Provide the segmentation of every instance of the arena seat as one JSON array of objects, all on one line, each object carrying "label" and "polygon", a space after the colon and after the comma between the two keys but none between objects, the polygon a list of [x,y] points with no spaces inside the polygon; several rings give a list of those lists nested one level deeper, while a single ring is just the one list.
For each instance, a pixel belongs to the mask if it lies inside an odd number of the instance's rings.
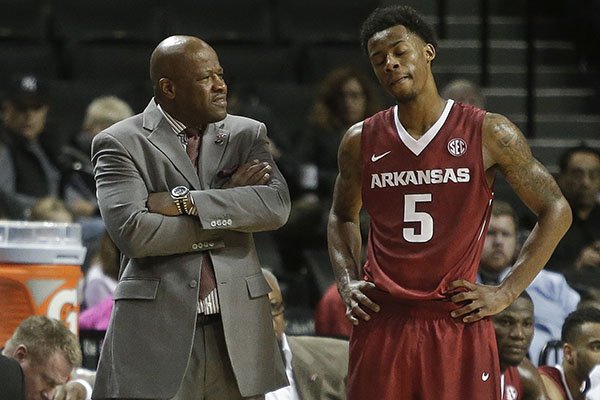
[{"label": "arena seat", "polygon": [[252,1],[240,0],[204,0],[200,3],[196,0],[179,0],[175,2],[168,2],[165,6],[165,19],[166,31],[167,35],[178,34],[186,34],[200,37],[212,45],[221,42],[250,43],[269,43],[272,39],[272,33],[271,10],[269,0],[256,0]]}]

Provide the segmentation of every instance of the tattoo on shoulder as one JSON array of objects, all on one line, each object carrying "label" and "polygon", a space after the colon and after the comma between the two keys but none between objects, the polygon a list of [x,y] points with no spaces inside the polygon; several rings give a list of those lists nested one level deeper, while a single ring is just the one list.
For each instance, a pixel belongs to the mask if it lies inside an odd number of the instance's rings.
[{"label": "tattoo on shoulder", "polygon": [[513,145],[518,141],[518,136],[514,130],[509,123],[504,122],[499,124],[494,128],[497,135],[499,143],[504,147],[508,147]]}]

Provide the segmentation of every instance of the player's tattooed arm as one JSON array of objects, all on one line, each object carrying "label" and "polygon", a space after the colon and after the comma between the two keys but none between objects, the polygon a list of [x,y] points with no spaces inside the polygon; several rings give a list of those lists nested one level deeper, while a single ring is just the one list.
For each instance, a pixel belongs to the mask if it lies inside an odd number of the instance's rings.
[{"label": "player's tattooed arm", "polygon": [[491,164],[500,171],[522,200],[536,213],[541,212],[546,205],[562,198],[561,192],[548,170],[532,156],[531,151],[523,135],[517,127],[504,116],[492,113],[488,114],[484,123],[484,152],[486,156],[487,164]]},{"label": "player's tattooed arm", "polygon": [[501,285],[514,300],[529,284],[549,259],[556,246],[570,225],[572,217],[570,209],[555,180],[546,168],[532,156],[531,151],[524,136],[518,128],[504,116],[490,113],[485,118],[483,130],[484,156],[486,167],[493,167],[501,172],[520,198],[537,217],[538,221],[525,243],[520,253],[510,276]]},{"label": "player's tattooed arm", "polygon": [[485,119],[483,129],[483,153],[485,167],[489,178],[496,171],[501,172],[523,202],[536,214],[538,221],[523,246],[508,277],[498,286],[489,286],[477,284],[464,280],[452,281],[448,287],[449,292],[462,291],[451,296],[451,300],[462,306],[451,313],[453,317],[460,318],[465,322],[475,322],[487,316],[495,315],[507,307],[531,282],[548,261],[555,247],[568,228],[571,222],[571,212],[554,179],[544,166],[533,157],[525,139],[520,130],[505,117],[497,114],[488,114]]}]

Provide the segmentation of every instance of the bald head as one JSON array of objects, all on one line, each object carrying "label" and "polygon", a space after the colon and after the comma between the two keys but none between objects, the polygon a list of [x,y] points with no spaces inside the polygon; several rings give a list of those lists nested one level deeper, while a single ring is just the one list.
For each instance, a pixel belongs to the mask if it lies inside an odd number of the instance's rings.
[{"label": "bald head", "polygon": [[262,271],[265,278],[270,287],[271,287],[272,291],[270,294],[270,298],[271,296],[272,295],[276,295],[281,298],[281,291],[279,286],[278,281],[274,274],[270,271],[266,269],[263,268]]},{"label": "bald head", "polygon": [[213,50],[207,43],[200,39],[192,36],[186,36],[178,35],[168,37],[159,43],[151,55],[150,64],[150,78],[156,90],[159,80],[164,77],[172,78],[178,76],[181,72],[181,67],[182,61],[186,59],[189,55],[194,53],[199,50]]},{"label": "bald head", "polygon": [[269,294],[269,300],[270,300],[273,323],[275,333],[278,339],[281,340],[285,329],[285,324],[283,312],[284,308],[282,294],[277,279],[273,273],[263,268],[262,271],[265,278],[272,290]]},{"label": "bald head", "polygon": [[152,54],[150,61],[150,76],[153,85],[155,100],[168,113],[173,117],[188,126],[203,128],[206,124],[222,120],[227,115],[226,102],[227,87],[223,78],[223,71],[216,53],[212,47],[202,40],[196,37],[179,35],[169,37],[160,42]]}]

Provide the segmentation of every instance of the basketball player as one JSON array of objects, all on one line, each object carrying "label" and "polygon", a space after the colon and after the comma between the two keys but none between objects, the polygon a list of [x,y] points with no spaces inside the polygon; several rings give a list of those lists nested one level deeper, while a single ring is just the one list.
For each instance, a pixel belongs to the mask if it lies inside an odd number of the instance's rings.
[{"label": "basketball player", "polygon": [[[379,82],[396,100],[398,104],[350,127],[341,143],[338,154],[339,174],[336,182],[328,229],[329,250],[339,290],[347,309],[347,317],[354,325],[351,337],[348,382],[348,399],[495,399],[500,399],[500,372],[493,324],[489,317],[503,310],[525,289],[544,265],[571,222],[571,210],[551,175],[532,155],[522,133],[506,117],[439,97],[431,67],[436,56],[437,44],[431,27],[410,7],[390,6],[375,10],[362,25],[362,42]],[[517,259],[512,274],[497,287],[474,284],[489,217],[496,171],[502,173],[519,196],[538,217],[538,221]],[[359,210],[364,206],[371,218],[367,260],[362,271],[358,262],[360,253]]]}]

